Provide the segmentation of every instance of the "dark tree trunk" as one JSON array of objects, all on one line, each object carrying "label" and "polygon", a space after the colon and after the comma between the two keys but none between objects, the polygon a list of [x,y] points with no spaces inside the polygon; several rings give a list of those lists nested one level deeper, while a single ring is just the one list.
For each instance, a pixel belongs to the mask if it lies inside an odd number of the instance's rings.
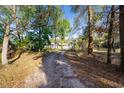
[{"label": "dark tree trunk", "polygon": [[91,54],[92,54],[93,50],[93,40],[91,26],[91,10],[89,5],[87,6],[88,12],[88,39],[89,37],[88,41],[89,39],[88,44],[88,55]]},{"label": "dark tree trunk", "polygon": [[121,51],[120,49],[121,55],[121,61],[120,70],[123,71],[124,71],[124,5],[120,5],[119,9],[120,7],[120,19],[119,17],[120,23],[120,47]]},{"label": "dark tree trunk", "polygon": [[113,23],[114,19],[113,21],[115,15],[114,12],[114,6],[112,6],[111,9],[111,14],[110,21],[110,25],[108,35],[108,46],[107,59],[107,64],[111,64],[111,54],[112,44],[113,40],[112,37],[113,33],[112,35],[113,31]]},{"label": "dark tree trunk", "polygon": [[41,51],[41,28],[39,26],[39,37],[38,48],[39,48],[38,51]]},{"label": "dark tree trunk", "polygon": [[115,52],[114,41],[114,37],[113,36],[112,43],[112,47],[114,54]]}]

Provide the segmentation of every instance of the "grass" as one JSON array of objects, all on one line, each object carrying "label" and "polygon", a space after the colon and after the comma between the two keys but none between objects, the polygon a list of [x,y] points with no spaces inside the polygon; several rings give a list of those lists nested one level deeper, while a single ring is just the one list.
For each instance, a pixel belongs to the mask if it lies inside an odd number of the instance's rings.
[{"label": "grass", "polygon": [[39,64],[40,64],[41,60],[41,58],[42,58],[40,53],[23,53],[20,58],[13,63],[12,64],[8,64],[3,66],[0,66],[0,87],[23,87],[24,82],[25,78],[29,75],[36,69],[37,69]]}]

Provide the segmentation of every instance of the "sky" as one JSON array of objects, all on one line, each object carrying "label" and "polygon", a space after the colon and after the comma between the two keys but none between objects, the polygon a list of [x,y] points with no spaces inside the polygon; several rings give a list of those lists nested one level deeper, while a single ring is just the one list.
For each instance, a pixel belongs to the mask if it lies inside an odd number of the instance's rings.
[{"label": "sky", "polygon": [[[74,19],[77,14],[76,14],[71,11],[71,6],[69,5],[64,5],[63,4],[62,9],[64,13],[64,17],[69,20],[72,28],[73,28],[74,20]],[[69,35],[71,36],[68,36],[72,38],[76,38],[80,35],[83,35],[83,31],[84,33],[83,29],[79,29],[78,31],[76,28],[76,31],[72,31]],[[85,19],[84,17],[81,21],[81,26],[84,27],[87,25],[87,16]],[[92,6],[95,10],[97,12],[101,12],[102,10],[103,9],[99,7],[101,6]],[[83,16],[83,15],[82,14],[82,16]],[[98,24],[99,24],[99,23],[98,22]]]},{"label": "sky", "polygon": [[70,22],[72,28],[73,26],[75,14],[71,11],[71,6],[69,5],[64,5],[63,4],[62,9],[64,13],[64,17],[68,19]]},{"label": "sky", "polygon": [[[63,4],[62,9],[64,13],[64,17],[68,19],[70,22],[71,27],[73,28],[74,21],[74,17],[77,15],[71,11],[71,6],[69,5],[64,5]],[[69,37],[70,39],[75,38],[77,38],[82,32],[82,30],[78,30],[78,31],[73,32],[75,31],[73,31],[69,33]]]},{"label": "sky", "polygon": [[[71,27],[73,27],[74,21],[74,17],[78,14],[73,13],[71,10],[71,5],[64,5],[63,4],[62,9],[64,13],[64,17],[68,19],[70,21],[71,25]],[[82,23],[82,25],[86,26],[86,20],[84,19]]]}]

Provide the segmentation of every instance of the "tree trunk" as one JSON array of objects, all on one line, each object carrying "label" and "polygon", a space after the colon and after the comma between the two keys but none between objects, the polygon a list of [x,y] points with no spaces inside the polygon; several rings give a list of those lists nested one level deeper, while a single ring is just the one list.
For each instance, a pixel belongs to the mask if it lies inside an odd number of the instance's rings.
[{"label": "tree trunk", "polygon": [[64,39],[61,39],[61,50],[63,50],[63,41],[62,40]]},{"label": "tree trunk", "polygon": [[115,52],[114,41],[114,37],[113,36],[112,43],[112,47],[114,54]]},{"label": "tree trunk", "polygon": [[56,34],[55,35],[55,50],[57,46]]},{"label": "tree trunk", "polygon": [[124,71],[124,5],[120,5],[119,9],[120,7],[120,19],[119,17],[120,23],[120,47],[121,51],[120,49],[121,55],[121,61],[120,70],[123,71]]},{"label": "tree trunk", "polygon": [[91,20],[92,16],[91,12],[91,8],[88,4],[87,8],[88,10],[88,39],[89,37],[88,41],[89,39],[88,44],[88,55],[91,54],[92,54],[93,50],[93,40],[91,26]]},{"label": "tree trunk", "polygon": [[18,27],[19,23],[18,25],[18,20],[16,12],[17,12],[17,6],[15,5],[13,5],[13,8],[14,18],[16,25],[16,29],[18,38],[19,44],[19,49],[21,46],[21,38]]},{"label": "tree trunk", "polygon": [[7,58],[8,46],[9,38],[9,34],[10,28],[8,23],[5,23],[5,31],[3,41],[2,54],[2,65],[9,63],[8,62]]},{"label": "tree trunk", "polygon": [[39,47],[38,51],[41,51],[41,37],[42,31],[41,33],[41,28],[39,26],[39,40],[38,45],[39,45],[38,49]]},{"label": "tree trunk", "polygon": [[13,18],[15,21],[16,25],[16,29],[18,38],[19,44],[19,52],[20,52],[17,58],[19,58],[20,57],[22,53],[21,44],[22,41],[21,38],[18,27],[19,24],[17,16],[17,6],[15,5],[13,5],[13,14],[14,18]]},{"label": "tree trunk", "polygon": [[111,12],[110,25],[108,35],[108,46],[107,59],[107,64],[111,64],[111,56],[112,42],[113,40],[112,39],[113,27],[113,23],[114,19],[113,21],[115,15],[114,12],[114,8],[113,4],[111,8]]}]

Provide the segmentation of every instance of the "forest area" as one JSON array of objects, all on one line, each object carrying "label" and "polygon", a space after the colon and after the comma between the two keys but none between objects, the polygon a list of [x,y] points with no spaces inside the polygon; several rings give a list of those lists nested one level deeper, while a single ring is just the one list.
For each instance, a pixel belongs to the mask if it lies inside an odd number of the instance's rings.
[{"label": "forest area", "polygon": [[124,5],[2,5],[0,7],[0,88],[120,88],[124,87]]}]

